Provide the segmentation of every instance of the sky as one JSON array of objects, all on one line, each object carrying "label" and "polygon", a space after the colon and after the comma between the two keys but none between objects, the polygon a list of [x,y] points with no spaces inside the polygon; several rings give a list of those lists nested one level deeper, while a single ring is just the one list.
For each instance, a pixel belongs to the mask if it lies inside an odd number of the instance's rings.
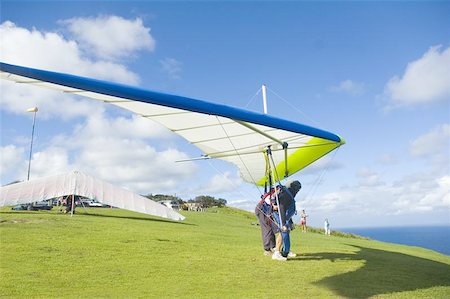
[{"label": "sky", "polygon": [[[269,1],[16,1],[0,0],[0,58],[3,62],[122,83],[152,90],[215,102],[262,113],[261,84],[268,87],[268,114],[327,130],[345,138],[345,145],[293,176],[302,182],[302,189],[296,197],[297,210],[305,209],[309,217],[309,225],[321,227],[325,218],[329,218],[332,228],[419,225],[450,225],[450,1],[347,2]],[[242,181],[236,167],[218,160],[177,163],[176,160],[199,157],[201,152],[185,140],[153,122],[116,107],[83,98],[1,80],[1,141],[1,185],[27,178],[33,117],[26,109],[38,106],[30,173],[31,179],[77,169],[141,194],[171,194],[186,200],[205,194],[226,199],[229,206],[253,211],[262,190]]]}]

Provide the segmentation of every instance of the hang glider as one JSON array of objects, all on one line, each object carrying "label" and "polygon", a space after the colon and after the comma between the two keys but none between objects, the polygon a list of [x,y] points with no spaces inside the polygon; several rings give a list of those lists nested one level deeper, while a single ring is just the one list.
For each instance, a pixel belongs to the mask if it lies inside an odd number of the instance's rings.
[{"label": "hang glider", "polygon": [[141,213],[175,220],[183,220],[185,217],[161,204],[127,190],[118,187],[78,171],[72,171],[68,173],[35,179],[28,181],[13,184],[0,187],[0,207],[13,205],[24,204],[46,200],[68,195],[76,195],[85,197],[96,200],[104,204],[119,208]]},{"label": "hang glider", "polygon": [[118,106],[155,121],[181,136],[200,149],[204,154],[202,158],[218,158],[235,164],[238,168],[243,179],[248,182],[263,186],[267,180],[266,164],[267,160],[266,153],[269,148],[276,164],[274,168],[276,173],[280,174],[280,179],[292,175],[345,143],[339,136],[330,132],[298,123],[216,103],[180,96],[161,93],[129,86],[66,74],[35,69],[3,63],[0,63],[1,78],[14,81],[21,84],[27,84],[59,90],[67,93],[79,95]]}]

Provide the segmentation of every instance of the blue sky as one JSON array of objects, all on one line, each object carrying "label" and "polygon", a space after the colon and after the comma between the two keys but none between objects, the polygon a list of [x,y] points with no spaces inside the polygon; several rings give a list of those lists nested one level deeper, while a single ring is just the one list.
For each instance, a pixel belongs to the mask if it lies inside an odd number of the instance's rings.
[{"label": "blue sky", "polygon": [[[307,209],[311,225],[320,226],[326,217],[334,227],[450,224],[450,20],[450,3],[446,2],[226,2],[163,2],[139,1],[75,2],[7,1],[1,0],[0,57],[3,62],[76,74],[230,105],[262,112],[260,87],[264,82],[269,88],[269,114],[325,129],[341,135],[348,142],[342,148],[296,175],[304,187],[296,198],[298,209]],[[37,88],[18,86],[1,80],[1,184],[26,177],[32,118],[25,110],[35,105],[39,107],[31,171],[31,178],[77,169],[141,193],[176,194],[187,200],[203,193],[224,198],[233,206],[252,210],[259,197],[259,191],[240,180],[236,168],[221,161],[186,163],[172,163],[179,158],[200,156],[200,152],[185,141],[151,122],[110,106]]]}]

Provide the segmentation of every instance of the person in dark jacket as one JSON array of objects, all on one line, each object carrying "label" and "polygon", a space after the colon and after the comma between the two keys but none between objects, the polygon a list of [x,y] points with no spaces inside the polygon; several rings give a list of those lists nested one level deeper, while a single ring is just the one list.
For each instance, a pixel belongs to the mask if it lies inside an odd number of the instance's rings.
[{"label": "person in dark jacket", "polygon": [[280,206],[281,223],[283,227],[284,232],[292,226],[292,222],[291,218],[292,218],[296,211],[295,201],[295,197],[301,188],[301,183],[296,180],[291,182],[286,186],[282,186],[280,190],[278,198]]},{"label": "person in dark jacket", "polygon": [[301,183],[296,180],[284,186],[280,186],[277,190],[278,196],[279,207],[276,206],[276,202],[274,202],[274,220],[277,224],[278,228],[273,227],[276,234],[276,244],[275,251],[272,258],[276,260],[285,260],[285,257],[295,257],[296,253],[290,252],[290,232],[293,228],[293,224],[292,217],[296,212],[295,197],[301,188]]}]

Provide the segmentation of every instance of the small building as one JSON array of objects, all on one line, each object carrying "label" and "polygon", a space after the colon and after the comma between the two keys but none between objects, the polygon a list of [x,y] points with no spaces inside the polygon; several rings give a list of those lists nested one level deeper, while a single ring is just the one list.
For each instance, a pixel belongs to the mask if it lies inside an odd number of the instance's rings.
[{"label": "small building", "polygon": [[189,202],[185,204],[187,207],[188,211],[198,211],[202,212],[206,210],[206,209],[201,203]]}]

